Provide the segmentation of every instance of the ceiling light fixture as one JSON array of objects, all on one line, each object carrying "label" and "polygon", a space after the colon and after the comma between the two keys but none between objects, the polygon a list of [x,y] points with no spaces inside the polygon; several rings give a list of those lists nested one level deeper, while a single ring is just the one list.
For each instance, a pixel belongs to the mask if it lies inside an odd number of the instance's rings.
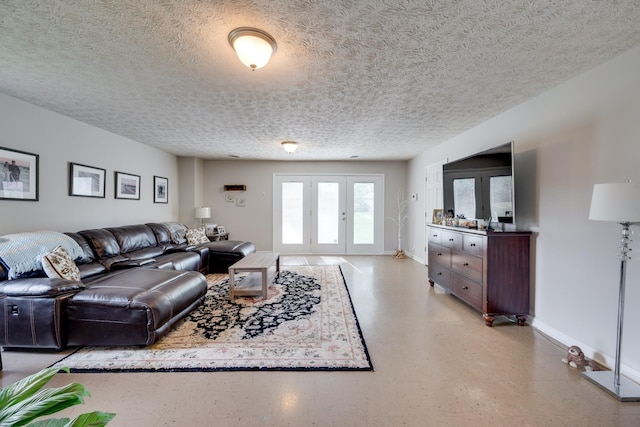
[{"label": "ceiling light fixture", "polygon": [[286,152],[290,154],[296,151],[297,147],[297,142],[291,141],[284,141],[280,143],[282,144],[282,146]]},{"label": "ceiling light fixture", "polygon": [[254,71],[266,65],[269,61],[271,56],[277,49],[277,45],[273,37],[261,30],[249,27],[241,27],[235,29],[229,33],[228,38],[230,45],[232,46],[241,62]]}]

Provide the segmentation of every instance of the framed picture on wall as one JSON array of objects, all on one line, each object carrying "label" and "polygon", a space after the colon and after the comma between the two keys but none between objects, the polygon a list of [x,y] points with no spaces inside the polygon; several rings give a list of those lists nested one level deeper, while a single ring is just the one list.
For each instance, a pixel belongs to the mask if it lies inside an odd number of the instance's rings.
[{"label": "framed picture on wall", "polygon": [[104,169],[80,164],[69,162],[69,196],[105,198],[105,182],[106,170]]},{"label": "framed picture on wall", "polygon": [[115,199],[123,199],[140,200],[140,176],[116,171],[115,174]]},{"label": "framed picture on wall", "polygon": [[154,176],[154,203],[168,203],[168,179],[163,177]]},{"label": "framed picture on wall", "polygon": [[30,201],[38,201],[38,179],[39,155],[12,149],[0,147],[0,199]]}]

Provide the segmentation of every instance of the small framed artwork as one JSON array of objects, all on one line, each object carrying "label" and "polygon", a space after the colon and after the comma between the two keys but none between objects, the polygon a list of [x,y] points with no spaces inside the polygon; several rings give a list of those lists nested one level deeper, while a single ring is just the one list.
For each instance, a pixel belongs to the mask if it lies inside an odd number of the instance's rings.
[{"label": "small framed artwork", "polygon": [[123,199],[140,200],[140,176],[116,171],[115,174],[115,199]]},{"label": "small framed artwork", "polygon": [[433,212],[432,223],[435,224],[442,224],[443,216],[443,209],[434,209]]},{"label": "small framed artwork", "polygon": [[39,193],[38,195],[39,155],[12,149],[0,147],[0,199],[30,201],[38,201]]},{"label": "small framed artwork", "polygon": [[226,232],[225,227],[220,225],[218,225],[217,228],[217,233],[220,234],[225,234]]},{"label": "small framed artwork", "polygon": [[104,169],[80,164],[69,162],[69,196],[105,198],[105,182],[106,170]]},{"label": "small framed artwork", "polygon": [[154,203],[168,203],[168,179],[163,177],[154,176]]},{"label": "small framed artwork", "polygon": [[205,225],[205,233],[207,236],[211,236],[212,235],[217,234],[217,230],[218,228],[217,224],[212,223],[208,223],[206,224]]}]

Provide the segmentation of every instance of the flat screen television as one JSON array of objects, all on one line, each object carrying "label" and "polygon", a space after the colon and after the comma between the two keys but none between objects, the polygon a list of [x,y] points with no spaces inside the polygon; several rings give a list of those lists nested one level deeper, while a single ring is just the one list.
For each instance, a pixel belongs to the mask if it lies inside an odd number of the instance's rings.
[{"label": "flat screen television", "polygon": [[515,216],[513,141],[505,144],[480,152],[465,158],[447,163],[443,167],[443,180],[444,214],[471,219],[483,219],[487,224],[494,223],[514,223]]}]

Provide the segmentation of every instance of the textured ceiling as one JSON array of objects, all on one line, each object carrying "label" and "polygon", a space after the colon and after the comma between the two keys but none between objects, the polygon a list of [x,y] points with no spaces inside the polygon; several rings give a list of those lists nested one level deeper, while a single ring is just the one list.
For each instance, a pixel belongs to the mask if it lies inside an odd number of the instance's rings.
[{"label": "textured ceiling", "polygon": [[[112,0],[1,0],[0,5],[0,91],[7,94],[170,153],[212,159],[236,155],[246,159],[344,160],[356,155],[361,159],[408,159],[525,100],[640,44],[640,6],[638,1],[610,0],[462,0],[458,1],[362,0]],[[253,72],[240,63],[227,41],[228,32],[239,26],[253,26],[269,32],[278,42],[278,49],[267,67]],[[288,156],[279,145],[282,140],[299,141],[297,153]]]}]

